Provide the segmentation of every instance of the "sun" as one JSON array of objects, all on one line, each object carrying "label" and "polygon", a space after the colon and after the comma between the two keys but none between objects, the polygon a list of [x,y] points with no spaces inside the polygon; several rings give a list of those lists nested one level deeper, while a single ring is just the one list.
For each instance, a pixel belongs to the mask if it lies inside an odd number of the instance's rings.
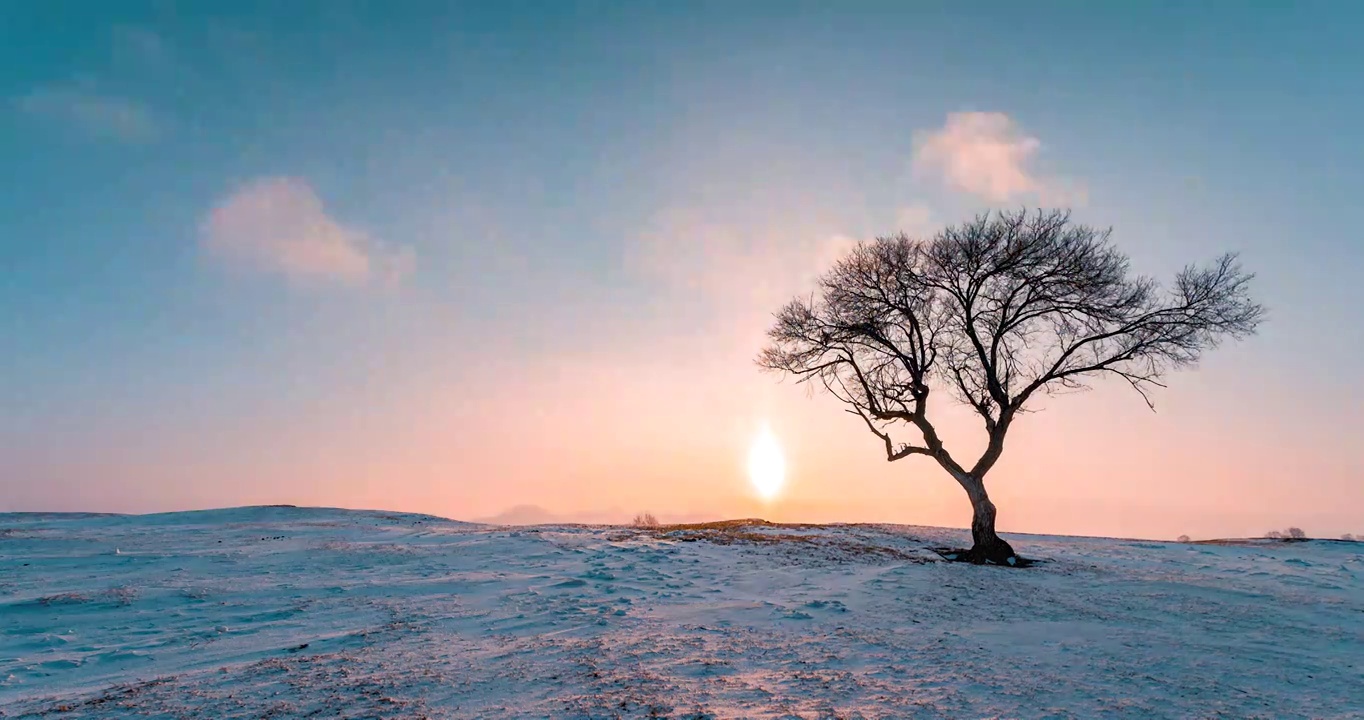
[{"label": "sun", "polygon": [[771,500],[777,496],[785,481],[785,462],[781,448],[769,427],[763,426],[753,440],[748,457],[748,468],[749,480],[758,496],[764,500]]}]

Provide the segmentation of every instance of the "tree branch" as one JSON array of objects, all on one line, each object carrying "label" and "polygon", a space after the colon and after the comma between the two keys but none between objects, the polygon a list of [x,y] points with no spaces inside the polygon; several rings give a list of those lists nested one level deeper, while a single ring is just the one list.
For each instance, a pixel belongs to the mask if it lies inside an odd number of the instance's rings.
[{"label": "tree branch", "polygon": [[907,443],[903,443],[896,449],[889,433],[878,429],[870,418],[858,409],[848,409],[844,411],[860,416],[870,431],[884,442],[888,462],[894,462],[912,454],[933,455],[932,451],[923,447],[913,446]]},{"label": "tree branch", "polygon": [[[1238,339],[1254,333],[1265,312],[1249,295],[1250,275],[1242,271],[1234,255],[1226,255],[1208,267],[1186,267],[1166,292],[1152,279],[1130,273],[1128,258],[1110,244],[1111,232],[1072,223],[1065,211],[985,214],[927,239],[912,239],[902,234],[858,245],[818,280],[818,292],[792,301],[779,311],[757,363],[765,369],[794,376],[799,384],[818,377],[825,390],[859,416],[882,444],[890,461],[917,454],[930,456],[959,478],[968,474],[977,482],[999,461],[1010,424],[1040,390],[1049,394],[1085,388],[1086,379],[1111,374],[1123,379],[1152,408],[1151,389],[1163,387],[1164,373],[1193,365],[1224,338]],[[941,384],[984,419],[988,446],[967,474],[948,452],[927,413],[932,388]],[[890,430],[896,422],[914,426],[923,442],[896,444]]]}]

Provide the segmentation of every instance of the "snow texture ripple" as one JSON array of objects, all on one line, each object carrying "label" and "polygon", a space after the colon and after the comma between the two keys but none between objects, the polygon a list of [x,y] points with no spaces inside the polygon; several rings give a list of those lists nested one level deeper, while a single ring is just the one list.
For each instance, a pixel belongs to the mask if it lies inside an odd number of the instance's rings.
[{"label": "snow texture ripple", "polygon": [[963,532],[900,526],[726,526],[720,531],[571,526],[491,527],[407,514],[299,508],[243,508],[143,516],[0,514],[0,717],[424,718],[1362,718],[1364,710],[1364,544],[1322,542],[1212,545],[1022,536],[1008,538],[1021,553],[1046,561],[1025,571],[942,562],[928,547],[966,542]]}]

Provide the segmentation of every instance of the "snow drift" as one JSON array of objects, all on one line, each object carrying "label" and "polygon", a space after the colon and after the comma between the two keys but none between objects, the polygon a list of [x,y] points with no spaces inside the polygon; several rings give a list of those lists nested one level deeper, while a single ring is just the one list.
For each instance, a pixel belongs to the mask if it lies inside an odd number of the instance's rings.
[{"label": "snow drift", "polygon": [[114,718],[152,715],[210,717],[720,717],[805,718],[1125,717],[1364,718],[1364,543],[1209,545],[1014,536],[1020,550],[1045,562],[1024,571],[940,562],[929,546],[963,544],[965,532],[894,526],[781,526],[745,522],[709,530],[568,527],[498,528],[409,514],[278,507],[135,516],[0,514],[0,717]]}]

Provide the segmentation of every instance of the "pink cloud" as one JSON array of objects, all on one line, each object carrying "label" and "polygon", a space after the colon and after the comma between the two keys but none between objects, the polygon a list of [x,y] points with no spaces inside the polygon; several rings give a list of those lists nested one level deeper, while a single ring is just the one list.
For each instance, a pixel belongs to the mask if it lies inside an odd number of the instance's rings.
[{"label": "pink cloud", "polygon": [[858,239],[839,231],[835,223],[815,218],[787,223],[755,218],[736,220],[710,219],[703,211],[670,209],[655,218],[652,229],[627,246],[624,262],[633,275],[655,283],[661,315],[673,311],[685,314],[700,312],[708,317],[714,328],[725,328],[731,338],[751,346],[743,352],[755,352],[773,312],[797,293],[807,290],[815,278],[852,247]]},{"label": "pink cloud", "polygon": [[261,271],[279,273],[294,279],[317,278],[360,284],[375,278],[391,282],[400,280],[412,271],[416,259],[410,248],[387,249],[361,230],[342,224],[327,213],[322,201],[307,182],[297,178],[271,177],[255,180],[238,189],[210,211],[201,228],[201,245],[210,255],[223,261]]},{"label": "pink cloud", "polygon": [[939,176],[951,188],[995,202],[1009,202],[1023,196],[1033,195],[1043,202],[1061,204],[1083,202],[1083,193],[1067,187],[1060,180],[1039,175],[1031,166],[1042,144],[1039,139],[1026,133],[1006,114],[995,112],[962,112],[949,114],[943,128],[916,134],[913,170],[920,177]]},{"label": "pink cloud", "polygon": [[918,237],[930,236],[937,230],[939,226],[932,211],[928,206],[921,203],[915,203],[898,209],[896,213],[896,230],[903,232],[911,236]]}]

